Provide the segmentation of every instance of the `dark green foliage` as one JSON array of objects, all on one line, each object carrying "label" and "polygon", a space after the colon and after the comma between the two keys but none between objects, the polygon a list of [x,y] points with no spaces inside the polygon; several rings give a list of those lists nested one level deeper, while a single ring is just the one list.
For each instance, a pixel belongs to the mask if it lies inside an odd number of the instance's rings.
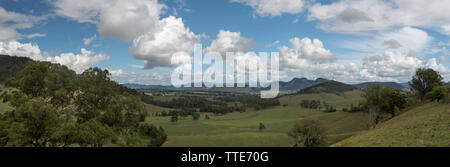
[{"label": "dark green foliage", "polygon": [[325,102],[323,102],[323,105],[325,109],[324,111],[327,112],[331,113],[332,112],[336,112],[337,110],[337,109]]},{"label": "dark green foliage", "polygon": [[424,100],[425,96],[428,92],[431,92],[434,87],[437,86],[443,86],[443,82],[442,81],[443,79],[441,75],[437,72],[432,69],[428,69],[419,68],[416,72],[409,84],[418,94],[421,100]]},{"label": "dark green foliage", "polygon": [[308,87],[299,91],[298,93],[308,94],[313,93],[335,93],[349,91],[355,90],[358,89],[354,86],[350,85],[335,81],[328,81],[309,87]]},{"label": "dark green foliage", "polygon": [[43,103],[45,102],[41,99],[35,99],[27,101],[21,105],[15,110],[7,113],[3,117],[3,123],[9,124],[9,126],[3,125],[5,129],[4,129],[3,133],[7,132],[8,134],[4,141],[8,141],[3,145],[10,146],[29,146],[42,147],[51,145],[52,138],[54,133],[58,131],[62,123],[60,116],[52,105]]},{"label": "dark green foliage", "polygon": [[21,71],[24,67],[27,62],[30,61],[31,61],[31,59],[23,57],[10,56],[4,55],[0,55],[0,83],[4,83],[7,78],[15,76],[17,72]]},{"label": "dark green foliage", "polygon": [[295,139],[295,142],[294,147],[300,146],[309,147],[316,147],[325,146],[326,142],[327,134],[326,136],[326,131],[324,128],[320,127],[318,122],[313,120],[303,120],[302,122],[296,123],[288,134],[291,137]]},{"label": "dark green foliage", "polygon": [[178,116],[176,115],[172,115],[171,118],[171,120],[169,120],[173,123],[176,123],[178,120]]},{"label": "dark green foliage", "polygon": [[[114,140],[114,144],[124,145],[117,139],[124,138],[127,146],[140,145],[143,140],[138,132],[140,123],[144,121],[148,114],[143,104],[135,91],[124,88],[109,79],[109,71],[96,68],[91,68],[78,75],[64,66],[47,62],[39,62],[29,61],[22,70],[13,78],[7,79],[6,85],[18,89],[2,94],[1,98],[16,109],[0,115],[0,146],[49,146],[53,147],[60,146],[70,146],[74,144],[85,146],[100,147]],[[161,127],[153,133],[144,137],[148,138],[146,146],[159,146],[166,140],[167,136]]]},{"label": "dark green foliage", "polygon": [[162,145],[166,141],[167,137],[162,127],[159,128],[159,129],[154,126],[154,125],[147,123],[141,123],[139,126],[139,131],[140,135],[144,136],[145,138],[149,138],[149,140],[147,144],[147,146],[152,147],[158,147]]},{"label": "dark green foliage", "polygon": [[447,93],[449,89],[447,87],[439,86],[435,86],[432,90],[431,92],[427,93],[426,97],[432,100],[432,101],[436,101],[438,102],[446,97]]},{"label": "dark green foliage", "polygon": [[369,117],[369,122],[374,126],[378,124],[381,120],[384,113],[390,114],[392,118],[402,109],[406,107],[406,96],[401,93],[400,91],[392,89],[387,87],[383,88],[379,85],[373,85],[368,87],[365,91],[364,97],[364,101],[362,104]]},{"label": "dark green foliage", "polygon": [[356,106],[352,104],[351,104],[349,108],[343,108],[343,112],[351,112],[349,113],[361,112],[365,110],[363,106],[361,105],[363,104],[358,104],[360,105]]},{"label": "dark green foliage", "polygon": [[383,102],[385,103],[380,104],[381,108],[381,110],[390,114],[391,114],[391,117],[394,117],[400,110],[405,108],[406,106],[407,101],[406,100],[406,96],[399,91],[391,88],[384,88],[382,92],[382,95],[384,100]]},{"label": "dark green foliage", "polygon": [[266,128],[264,124],[262,123],[260,123],[259,126],[259,131],[261,132]]},{"label": "dark green foliage", "polygon": [[70,102],[73,97],[73,93],[75,89],[74,81],[73,78],[75,78],[76,74],[65,66],[57,64],[53,64],[49,62],[40,62],[28,61],[23,70],[18,72],[16,77],[7,79],[6,85],[17,88],[22,92],[27,95],[31,97],[38,97],[46,99],[51,104],[57,107],[62,108],[66,107]]},{"label": "dark green foliage", "polygon": [[193,120],[199,120],[200,116],[200,114],[196,112],[195,111],[192,115]]},{"label": "dark green foliage", "polygon": [[321,104],[320,100],[302,100],[300,104],[301,106],[301,107],[309,109],[319,109],[321,108]]},{"label": "dark green foliage", "polygon": [[208,120],[211,118],[207,115],[205,115],[205,119]]},{"label": "dark green foliage", "polygon": [[[280,102],[276,99],[262,99],[257,96],[250,96],[228,97],[219,97],[212,101],[202,97],[194,96],[190,96],[178,98],[173,99],[169,101],[161,101],[155,100],[151,97],[146,95],[141,94],[141,100],[146,103],[164,107],[171,108],[186,110],[199,109],[200,112],[208,112],[216,114],[223,114],[230,113],[236,111],[241,112],[245,112],[247,108],[252,108],[256,110],[265,109],[274,106],[279,106]],[[225,102],[238,102],[242,104],[238,106],[230,106]]]},{"label": "dark green foliage", "polygon": [[85,122],[79,125],[76,137],[75,136],[75,141],[82,146],[100,147],[113,137],[115,135],[112,129],[98,121],[97,121],[93,119],[90,120]]}]

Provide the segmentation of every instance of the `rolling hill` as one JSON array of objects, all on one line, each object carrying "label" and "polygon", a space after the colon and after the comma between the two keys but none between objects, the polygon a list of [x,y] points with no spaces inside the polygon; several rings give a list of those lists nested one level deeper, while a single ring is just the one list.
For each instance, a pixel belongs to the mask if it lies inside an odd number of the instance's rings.
[{"label": "rolling hill", "polygon": [[2,83],[6,80],[5,79],[13,76],[19,71],[23,69],[25,64],[29,61],[31,61],[31,59],[23,57],[11,56],[4,55],[0,55],[0,83]]},{"label": "rolling hill", "polygon": [[298,93],[302,94],[315,93],[335,93],[348,91],[352,91],[358,89],[354,86],[350,85],[335,81],[328,81],[319,84],[308,87],[299,91]]},{"label": "rolling hill", "polygon": [[376,129],[364,132],[344,140],[333,145],[334,146],[391,146],[443,146],[447,147],[450,146],[450,104],[446,103],[431,102],[410,110],[400,115],[380,124]]},{"label": "rolling hill", "polygon": [[286,82],[280,81],[279,86],[280,84],[280,90],[291,91],[296,91],[312,86],[329,81],[329,80],[321,78],[319,78],[315,80],[309,80],[305,78],[295,78],[288,82]]}]

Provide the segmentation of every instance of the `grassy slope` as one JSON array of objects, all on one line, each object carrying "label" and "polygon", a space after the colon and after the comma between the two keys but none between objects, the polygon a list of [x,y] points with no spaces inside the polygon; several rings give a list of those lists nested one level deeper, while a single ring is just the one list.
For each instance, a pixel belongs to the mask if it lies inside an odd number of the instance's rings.
[{"label": "grassy slope", "polygon": [[[353,92],[348,92],[341,96],[334,94],[325,94],[295,95],[295,97],[286,96],[279,99],[282,104],[290,104],[286,107],[276,107],[269,109],[258,111],[251,111],[243,113],[232,113],[220,116],[209,115],[211,120],[204,120],[205,113],[202,113],[201,119],[196,121],[192,120],[191,117],[182,118],[176,123],[170,123],[170,117],[150,117],[146,120],[157,125],[163,126],[169,136],[167,143],[163,146],[262,146],[292,146],[293,140],[287,136],[287,133],[296,122],[306,118],[314,118],[319,120],[329,131],[330,136],[329,143],[334,143],[366,129],[366,120],[363,114],[359,113],[346,113],[342,112],[330,113],[326,113],[321,111],[305,109],[300,108],[299,103],[301,98],[308,99],[312,98],[324,100],[330,103],[335,104],[342,103],[336,107],[343,107],[352,103],[357,103],[361,96],[355,96],[360,93],[355,91]],[[267,127],[262,133],[258,131],[258,126],[261,121]]]},{"label": "grassy slope", "polygon": [[347,139],[336,144],[333,146],[446,146],[450,146],[450,104],[432,102],[413,109],[381,124],[375,129]]}]

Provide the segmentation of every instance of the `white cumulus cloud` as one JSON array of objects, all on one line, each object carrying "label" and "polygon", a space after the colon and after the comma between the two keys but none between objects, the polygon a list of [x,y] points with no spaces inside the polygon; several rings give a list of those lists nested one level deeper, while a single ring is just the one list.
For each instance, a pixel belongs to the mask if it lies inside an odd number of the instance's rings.
[{"label": "white cumulus cloud", "polygon": [[225,30],[220,30],[215,40],[213,40],[210,46],[204,49],[205,53],[210,52],[216,52],[220,53],[223,57],[226,55],[226,52],[246,52],[250,51],[250,47],[255,45],[255,43],[252,39],[248,38],[242,37],[240,32],[233,32]]},{"label": "white cumulus cloud", "polygon": [[106,37],[115,38],[124,41],[129,41],[142,34],[153,30],[158,27],[159,17],[162,12],[166,7],[165,5],[161,4],[156,0],[81,0],[77,1],[67,0],[57,0],[52,2],[56,13],[61,16],[69,18],[81,23],[92,23],[97,25],[101,37]]},{"label": "white cumulus cloud", "polygon": [[98,54],[92,51],[87,50],[83,48],[82,48],[80,54],[68,53],[64,53],[58,56],[52,57],[50,60],[55,63],[58,63],[64,65],[73,70],[77,73],[81,73],[85,70],[94,65],[102,61],[110,59],[109,58],[109,56],[105,54]]},{"label": "white cumulus cloud", "polygon": [[309,61],[322,62],[327,62],[336,60],[336,55],[329,50],[324,48],[323,43],[319,39],[315,39],[311,40],[310,38],[306,38],[300,39],[296,37],[289,40],[292,46],[292,48],[285,46],[278,47],[280,54],[280,63],[283,68],[295,71],[302,69],[304,69],[309,66]]},{"label": "white cumulus cloud", "polygon": [[430,28],[445,31],[450,20],[450,15],[446,14],[450,9],[450,1],[440,0],[425,1],[421,0],[339,0],[339,1],[327,4],[317,3],[310,7],[308,18],[310,20],[315,20],[319,21],[318,26],[320,28],[329,31],[345,33],[360,34],[367,34],[376,31],[385,30],[397,27],[410,26],[414,26],[424,28]]},{"label": "white cumulus cloud", "polygon": [[169,17],[162,19],[159,24],[159,28],[153,32],[149,32],[142,35],[133,40],[133,45],[129,49],[130,53],[132,53],[136,59],[144,60],[145,64],[145,68],[150,69],[155,67],[159,67],[172,66],[171,61],[172,56],[177,55],[181,59],[189,59],[191,54],[194,50],[194,45],[200,41],[200,36],[193,33],[190,29],[185,26],[181,18],[176,18],[170,15]]},{"label": "white cumulus cloud", "polygon": [[231,0],[231,2],[236,2],[245,4],[253,8],[258,16],[267,17],[265,16],[269,17],[280,16],[285,13],[292,14],[297,14],[303,11],[305,4],[304,0]]}]

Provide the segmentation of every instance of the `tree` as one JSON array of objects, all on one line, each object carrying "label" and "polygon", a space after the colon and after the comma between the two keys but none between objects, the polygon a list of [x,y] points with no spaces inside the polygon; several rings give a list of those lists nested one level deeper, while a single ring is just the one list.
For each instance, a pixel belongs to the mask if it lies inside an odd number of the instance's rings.
[{"label": "tree", "polygon": [[109,140],[114,136],[114,132],[113,131],[110,127],[106,126],[100,122],[93,119],[90,120],[85,122],[79,125],[79,127],[77,135],[74,139],[82,146],[101,147]]},{"label": "tree", "polygon": [[28,101],[16,109],[9,113],[9,117],[8,120],[15,126],[10,126],[10,130],[8,132],[8,136],[16,136],[10,140],[16,140],[14,145],[19,146],[28,146],[43,147],[51,145],[51,140],[52,136],[58,129],[61,125],[61,121],[59,116],[54,107],[50,104],[46,104],[40,99],[34,99]]},{"label": "tree", "polygon": [[397,112],[405,107],[406,101],[406,96],[399,91],[388,87],[384,88],[377,84],[371,85],[365,89],[363,97],[365,99],[362,103],[362,109],[366,111],[369,119],[370,126],[376,126],[382,119],[383,114],[386,113],[391,114],[391,117],[394,117]]},{"label": "tree", "polygon": [[290,137],[294,138],[295,142],[294,147],[300,146],[311,147],[316,147],[325,146],[326,142],[326,138],[327,138],[325,129],[319,126],[318,122],[314,120],[303,120],[302,122],[296,123],[288,134]]},{"label": "tree", "polygon": [[192,115],[193,120],[198,120],[200,118],[200,114],[196,112],[193,112]]},{"label": "tree", "polygon": [[51,104],[52,104],[56,107],[62,108],[66,107],[69,103],[72,96],[75,88],[73,83],[73,79],[76,75],[74,71],[70,70],[65,66],[58,64],[53,64],[49,62],[39,62],[29,61],[25,66],[23,70],[18,72],[16,76],[12,78],[7,78],[6,85],[19,89],[22,92],[32,97],[39,97],[43,98]]},{"label": "tree", "polygon": [[424,100],[426,94],[431,91],[436,86],[441,86],[443,85],[442,81],[443,79],[441,75],[437,72],[432,69],[428,69],[419,68],[416,72],[409,84],[419,95],[421,100]]},{"label": "tree", "polygon": [[431,92],[427,93],[427,97],[429,98],[433,101],[437,100],[436,101],[438,102],[446,97],[446,96],[448,89],[448,88],[441,86],[437,86],[433,88]]},{"label": "tree", "polygon": [[262,123],[260,123],[259,126],[259,131],[261,132],[266,128],[264,124]]},{"label": "tree", "polygon": [[167,137],[167,135],[162,127],[157,128],[153,125],[148,123],[143,123],[139,125],[139,132],[142,136],[149,137],[149,140],[147,146],[152,147],[160,147],[166,141]]},{"label": "tree", "polygon": [[78,121],[82,123],[90,120],[91,119],[99,119],[103,111],[104,113],[107,109],[117,98],[117,85],[112,82],[109,78],[110,74],[107,70],[102,70],[98,68],[90,68],[77,77],[77,81],[76,81],[79,91],[74,101],[77,108]]},{"label": "tree", "polygon": [[396,113],[397,112],[402,109],[405,108],[406,102],[407,104],[406,98],[407,97],[400,92],[400,91],[392,89],[393,88],[385,87],[387,88],[383,88],[382,92],[383,102],[380,106],[381,110],[390,114],[391,114],[391,117],[394,117]]},{"label": "tree", "polygon": [[380,85],[376,84],[375,85],[371,85],[364,90],[364,94],[363,97],[364,99],[363,104],[365,109],[366,107],[367,116],[368,114],[370,124],[373,124],[373,126],[377,125],[381,120],[382,116],[382,112],[380,107],[379,105],[384,103],[384,100],[382,96],[382,88]]},{"label": "tree", "polygon": [[178,116],[176,115],[172,115],[171,117],[171,121],[172,123],[176,123],[178,120]]},{"label": "tree", "polygon": [[[100,147],[107,143],[121,144],[122,139],[127,142],[127,146],[143,145],[154,146],[159,146],[163,144],[167,137],[162,127],[158,128],[151,126],[152,132],[144,135],[139,133],[139,125],[149,115],[136,91],[121,86],[109,78],[110,74],[107,70],[102,70],[98,68],[91,68],[79,75],[65,66],[48,62],[36,62],[30,61],[15,77],[7,79],[6,85],[15,88],[10,91],[5,91],[0,97],[4,102],[8,102],[15,109],[0,115],[0,146],[31,146],[42,147],[49,146],[54,147],[74,145]],[[188,105],[194,105],[195,102],[190,101]]]},{"label": "tree", "polygon": [[51,140],[52,147],[59,147],[57,146],[65,147],[70,146],[70,145],[78,142],[79,129],[74,121],[71,121],[66,123],[55,132],[52,136],[50,140]]}]

